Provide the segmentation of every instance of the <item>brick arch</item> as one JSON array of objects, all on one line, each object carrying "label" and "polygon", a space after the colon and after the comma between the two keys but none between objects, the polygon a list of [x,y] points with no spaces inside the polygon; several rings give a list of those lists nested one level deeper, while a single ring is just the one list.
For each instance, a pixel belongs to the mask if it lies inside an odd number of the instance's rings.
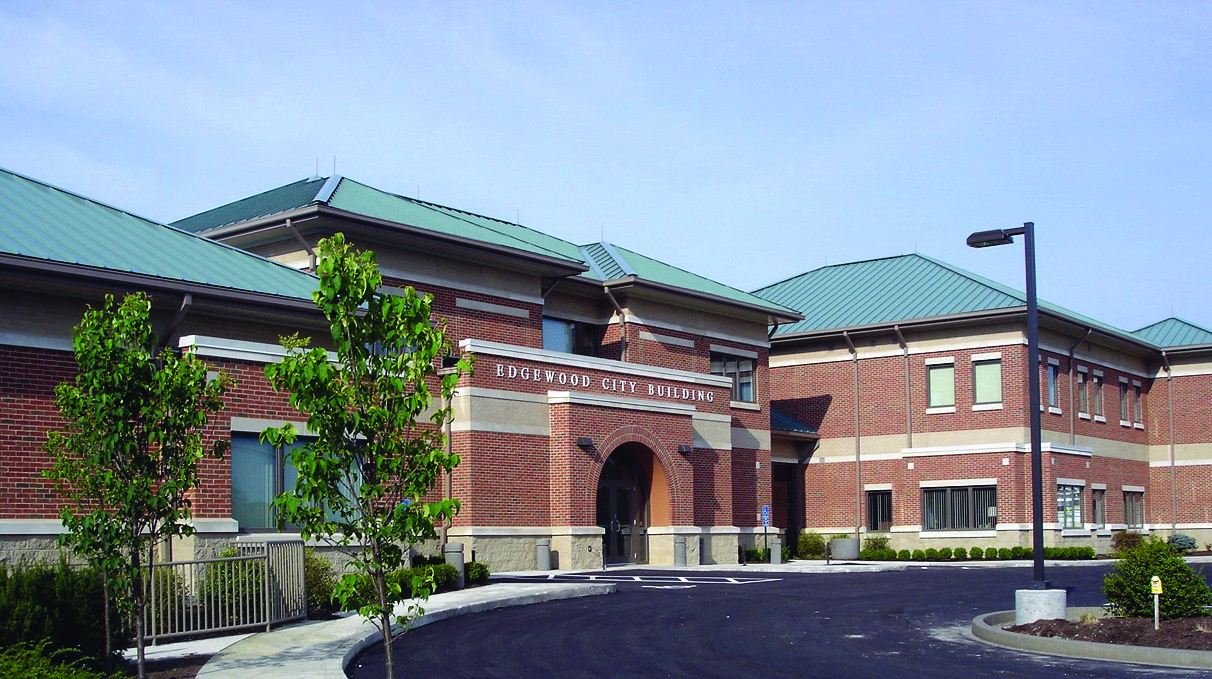
[{"label": "brick arch", "polygon": [[598,448],[603,453],[597,461],[593,485],[595,489],[606,461],[618,448],[627,444],[638,444],[650,451],[659,469],[659,473],[664,483],[664,489],[649,488],[650,501],[656,500],[657,496],[664,495],[665,505],[658,514],[667,518],[667,522],[674,523],[677,515],[676,507],[680,505],[684,491],[680,482],[677,466],[674,462],[677,458],[671,452],[650,429],[637,425],[622,425],[609,434]]}]

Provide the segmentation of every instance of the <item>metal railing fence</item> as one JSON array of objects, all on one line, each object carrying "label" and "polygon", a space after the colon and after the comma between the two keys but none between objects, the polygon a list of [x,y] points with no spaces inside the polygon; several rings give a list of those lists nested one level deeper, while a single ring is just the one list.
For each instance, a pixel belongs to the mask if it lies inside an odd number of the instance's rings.
[{"label": "metal railing fence", "polygon": [[304,618],[306,614],[303,561],[303,543],[299,540],[272,540],[236,543],[234,556],[188,561],[157,563],[150,566],[150,590],[145,613],[145,640],[154,643],[162,639],[246,628],[263,627],[267,630],[276,624]]}]

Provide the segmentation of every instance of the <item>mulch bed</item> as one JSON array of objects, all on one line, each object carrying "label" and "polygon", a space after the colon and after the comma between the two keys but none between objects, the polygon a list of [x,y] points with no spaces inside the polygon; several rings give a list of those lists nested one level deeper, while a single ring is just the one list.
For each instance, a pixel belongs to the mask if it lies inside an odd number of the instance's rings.
[{"label": "mulch bed", "polygon": [[1110,617],[1090,621],[1042,620],[1027,624],[1008,627],[1008,631],[1044,637],[1052,637],[1091,642],[1206,651],[1212,651],[1212,617],[1187,618],[1160,622],[1160,630],[1154,630],[1152,618],[1118,618]]}]

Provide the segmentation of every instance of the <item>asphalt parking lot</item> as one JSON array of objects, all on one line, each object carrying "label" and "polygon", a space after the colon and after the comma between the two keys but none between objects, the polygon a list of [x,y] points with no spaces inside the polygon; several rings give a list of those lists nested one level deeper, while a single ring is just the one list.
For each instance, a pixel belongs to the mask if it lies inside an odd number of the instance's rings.
[{"label": "asphalt parking lot", "polygon": [[[1026,586],[1030,569],[946,566],[873,573],[761,573],[750,571],[699,573],[625,570],[560,576],[561,578],[617,582],[617,594],[506,609],[447,620],[410,631],[396,642],[398,677],[880,677],[931,677],[965,679],[976,677],[1198,677],[1199,672],[1024,654],[973,641],[968,631],[972,618],[982,613],[1013,608],[1014,590]],[[1070,588],[1069,606],[1089,606],[1104,603],[1100,588],[1107,564],[1053,568],[1047,574],[1055,586]],[[382,648],[371,648],[347,667],[353,679],[382,676]]]}]

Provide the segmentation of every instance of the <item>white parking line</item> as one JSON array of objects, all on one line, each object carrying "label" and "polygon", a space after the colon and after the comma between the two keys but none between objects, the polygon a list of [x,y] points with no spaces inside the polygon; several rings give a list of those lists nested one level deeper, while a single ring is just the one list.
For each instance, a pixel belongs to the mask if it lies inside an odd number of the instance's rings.
[{"label": "white parking line", "polygon": [[696,585],[745,585],[780,581],[782,578],[752,578],[721,576],[680,576],[648,575],[594,574],[551,574],[549,575],[529,575],[513,576],[512,579],[519,580],[553,581],[572,582],[578,581],[632,583],[662,583]]}]

